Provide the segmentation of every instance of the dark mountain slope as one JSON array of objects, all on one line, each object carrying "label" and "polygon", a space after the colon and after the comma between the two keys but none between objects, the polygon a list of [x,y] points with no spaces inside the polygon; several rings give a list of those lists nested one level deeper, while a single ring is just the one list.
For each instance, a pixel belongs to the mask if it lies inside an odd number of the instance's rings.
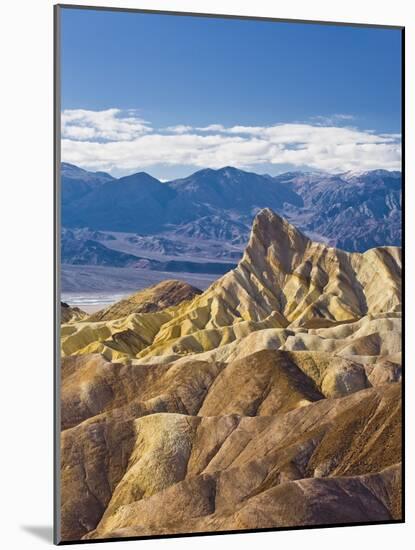
[{"label": "dark mountain slope", "polygon": [[251,172],[247,172],[231,167],[227,167],[217,170],[207,169],[201,170],[186,178],[170,182],[170,186],[180,194],[184,195],[191,201],[210,205],[211,207],[228,210],[232,210],[242,214],[251,214],[254,210],[266,207],[277,209],[282,208],[285,202],[298,206],[302,206],[302,199],[293,189],[284,185],[272,185],[268,178]]},{"label": "dark mountain slope", "polygon": [[177,225],[189,223],[204,217],[218,214],[222,217],[231,211],[235,217],[245,216],[249,224],[256,211],[266,205],[280,210],[286,201],[299,207],[303,200],[289,187],[275,184],[270,178],[232,168],[224,168],[219,170],[204,170],[197,172],[188,178],[167,183],[163,183],[143,172],[108,182],[95,188],[91,192],[73,200],[62,200],[62,213],[63,225],[70,227],[89,227],[93,229],[136,232],[150,234]]},{"label": "dark mountain slope", "polygon": [[70,201],[76,200],[99,187],[103,184],[110,181],[114,181],[114,178],[110,175],[104,172],[90,172],[68,163],[61,163],[61,199],[63,204],[66,204]]},{"label": "dark mountain slope", "polygon": [[79,227],[86,226],[96,229],[104,229],[118,231],[133,231],[150,232],[160,227],[160,221],[164,220],[164,213],[167,203],[173,199],[175,194],[169,187],[147,174],[142,172],[106,183],[78,200],[63,204],[62,213],[63,225]]},{"label": "dark mountain slope", "polygon": [[304,205],[302,209],[286,207],[284,215],[306,232],[321,235],[333,245],[351,251],[362,251],[378,246],[397,246],[401,244],[402,231],[401,208],[402,183],[400,172],[390,172],[382,170],[359,173],[347,173],[335,175],[318,174],[284,174],[273,179],[278,183],[289,182],[294,190],[303,198]]}]

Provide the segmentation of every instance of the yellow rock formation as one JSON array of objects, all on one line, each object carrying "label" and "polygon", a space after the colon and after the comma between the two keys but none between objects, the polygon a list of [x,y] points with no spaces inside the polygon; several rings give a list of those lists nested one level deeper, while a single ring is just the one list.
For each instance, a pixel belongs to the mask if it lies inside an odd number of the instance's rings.
[{"label": "yellow rock formation", "polygon": [[401,519],[401,411],[400,407],[401,351],[401,249],[392,247],[372,249],[363,254],[345,252],[312,241],[267,208],[256,216],[248,246],[239,265],[200,294],[182,283],[172,280],[138,293],[86,319],[73,319],[62,325],[62,406],[61,523],[63,540],[248,529]]}]

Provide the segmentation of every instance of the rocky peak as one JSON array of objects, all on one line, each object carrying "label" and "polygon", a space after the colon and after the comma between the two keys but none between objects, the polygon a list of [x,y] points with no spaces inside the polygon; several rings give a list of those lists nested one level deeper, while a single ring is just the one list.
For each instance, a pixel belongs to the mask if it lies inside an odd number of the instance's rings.
[{"label": "rocky peak", "polygon": [[253,264],[258,265],[262,264],[265,258],[270,255],[279,262],[281,262],[286,270],[291,264],[292,258],[294,254],[303,254],[310,240],[286,220],[269,208],[264,208],[258,212],[254,220],[250,237],[249,242],[245,251],[244,260],[249,259]]},{"label": "rocky peak", "polygon": [[310,240],[284,218],[276,213],[271,208],[264,208],[257,213],[252,226],[251,239],[254,237],[258,239],[264,244],[268,244],[279,240],[290,241],[292,246],[302,243],[306,243]]}]

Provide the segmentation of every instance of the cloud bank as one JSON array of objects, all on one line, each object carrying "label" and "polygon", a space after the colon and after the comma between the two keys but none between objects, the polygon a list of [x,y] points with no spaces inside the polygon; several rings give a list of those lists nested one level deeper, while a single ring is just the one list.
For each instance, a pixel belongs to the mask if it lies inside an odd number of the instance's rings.
[{"label": "cloud bank", "polygon": [[200,168],[219,168],[226,165],[255,170],[256,165],[264,165],[303,167],[331,172],[339,172],[349,170],[366,170],[378,168],[393,170],[401,170],[401,138],[399,134],[383,134],[342,125],[353,120],[353,116],[337,114],[330,117],[314,117],[310,123],[278,123],[268,126],[251,126],[237,125],[229,127],[214,123],[204,127],[194,127],[185,124],[156,129],[148,122],[139,117],[135,110],[125,111],[116,108],[100,111],[78,110],[63,110],[62,115],[62,160],[79,165],[90,170],[123,171],[127,172],[151,168],[156,165],[175,166],[185,165]]}]

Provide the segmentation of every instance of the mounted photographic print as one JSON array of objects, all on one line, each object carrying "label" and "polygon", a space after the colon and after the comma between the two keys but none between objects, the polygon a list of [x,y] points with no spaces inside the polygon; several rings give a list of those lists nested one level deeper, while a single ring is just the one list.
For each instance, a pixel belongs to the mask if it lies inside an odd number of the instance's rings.
[{"label": "mounted photographic print", "polygon": [[55,542],[59,544],[154,537],[403,522],[401,383],[403,127],[403,29],[396,27],[85,7],[55,6],[55,114],[56,202]]}]

